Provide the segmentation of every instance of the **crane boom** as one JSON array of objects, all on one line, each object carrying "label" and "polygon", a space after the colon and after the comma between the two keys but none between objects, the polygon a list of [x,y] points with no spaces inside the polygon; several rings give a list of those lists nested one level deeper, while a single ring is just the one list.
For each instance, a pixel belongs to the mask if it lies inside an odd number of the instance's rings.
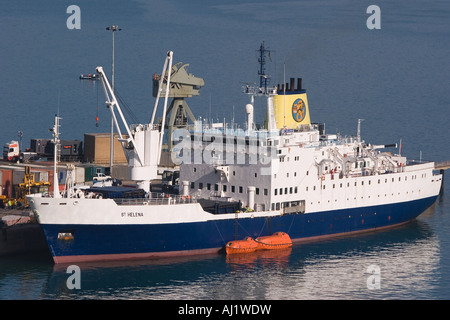
[{"label": "crane boom", "polygon": [[[102,67],[97,67],[97,73],[99,74],[106,98],[106,105],[110,109],[117,132],[130,168],[130,178],[137,182],[138,187],[148,192],[150,191],[150,181],[157,178],[157,169],[160,161],[162,142],[164,134],[164,123],[161,127],[153,124],[153,120],[154,116],[152,116],[152,121],[148,124],[138,124],[130,127],[125,118],[111,86]],[[164,116],[167,109],[167,102],[169,94],[170,80],[170,73],[169,73],[165,95]],[[163,70],[164,73],[169,63],[171,69],[173,52],[169,51],[167,55]],[[117,112],[123,125],[126,129],[127,137],[123,136],[116,114]],[[158,94],[157,100],[154,107],[153,114],[156,114],[157,105],[160,98]]]},{"label": "crane boom", "polygon": [[[127,152],[135,143],[133,135],[118,103],[115,95],[110,84],[102,67],[100,66],[95,69],[99,75],[104,90],[105,96],[107,100],[106,105],[110,110],[113,118],[116,129],[119,135],[119,140],[122,144],[127,160],[129,160],[129,152]],[[128,134],[128,138],[124,139],[115,113],[115,109],[116,109]],[[138,160],[142,163],[140,160],[139,150],[135,150]]]}]

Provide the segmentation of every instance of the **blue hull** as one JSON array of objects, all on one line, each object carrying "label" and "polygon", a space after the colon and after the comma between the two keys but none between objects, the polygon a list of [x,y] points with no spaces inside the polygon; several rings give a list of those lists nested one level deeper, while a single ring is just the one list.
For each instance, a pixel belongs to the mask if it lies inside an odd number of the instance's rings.
[{"label": "blue hull", "polygon": [[[269,235],[280,230],[288,233],[294,242],[358,232],[398,225],[414,219],[434,203],[437,197],[431,197],[425,199],[388,205],[320,212],[309,214],[293,214],[274,217],[258,218],[234,219],[192,223],[144,225],[53,225],[45,224],[41,225],[51,252],[56,263],[125,259],[183,255],[211,252],[218,252],[229,241],[250,236],[255,237]],[[71,232],[75,237],[70,240],[59,240],[57,234],[61,232]]]}]

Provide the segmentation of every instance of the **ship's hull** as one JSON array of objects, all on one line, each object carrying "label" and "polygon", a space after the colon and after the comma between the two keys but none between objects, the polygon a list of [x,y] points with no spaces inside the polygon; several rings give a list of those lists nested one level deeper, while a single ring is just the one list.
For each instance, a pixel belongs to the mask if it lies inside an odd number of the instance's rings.
[{"label": "ship's hull", "polygon": [[[362,232],[396,226],[414,219],[434,203],[437,195],[425,198],[405,202],[310,213],[268,215],[246,214],[233,215],[212,215],[214,219],[170,223],[166,221],[130,223],[117,223],[113,220],[103,223],[91,223],[81,220],[76,223],[50,223],[50,221],[41,221],[42,228],[55,263],[68,263],[94,261],[131,259],[189,255],[222,251],[227,242],[248,236],[255,237],[269,235],[280,231],[288,233],[293,242],[309,241],[323,238]],[[58,234],[68,233],[74,237],[58,238]],[[164,210],[170,210],[169,206],[164,206]]]}]

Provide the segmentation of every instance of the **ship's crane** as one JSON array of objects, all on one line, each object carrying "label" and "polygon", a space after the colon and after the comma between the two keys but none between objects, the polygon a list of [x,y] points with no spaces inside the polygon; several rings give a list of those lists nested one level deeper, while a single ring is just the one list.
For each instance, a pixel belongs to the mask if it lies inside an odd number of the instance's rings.
[{"label": "ship's crane", "polygon": [[[187,127],[189,118],[193,124],[196,121],[193,114],[186,102],[185,99],[199,94],[200,89],[205,83],[203,79],[194,76],[186,71],[189,65],[179,62],[170,67],[170,84],[169,97],[173,98],[169,107],[167,110],[167,120],[165,115],[163,115],[162,123],[163,123],[162,127],[168,130],[168,148],[170,152],[173,146],[171,137],[174,130]],[[167,80],[169,77],[169,70],[159,75],[155,74],[153,78],[153,96],[158,98],[161,92],[167,89]],[[151,120],[152,124],[155,120],[156,107],[154,108],[153,114]],[[167,126],[163,124],[167,122]]]},{"label": "ship's crane", "polygon": [[[102,67],[100,65],[96,70],[101,80],[106,98],[106,106],[110,109],[117,132],[130,168],[130,179],[137,182],[138,187],[148,192],[150,191],[150,181],[157,178],[157,170],[161,154],[161,149],[164,133],[164,121],[167,109],[167,104],[171,86],[171,72],[168,73],[166,79],[160,79],[159,86],[161,89],[164,81],[166,82],[165,91],[165,97],[163,113],[163,121],[161,126],[153,124],[154,117],[162,90],[159,90],[153,112],[152,121],[147,124],[142,124],[134,125],[131,129],[126,121],[115,95]],[[168,51],[162,73],[163,74],[172,69],[172,65],[173,51]],[[123,135],[115,112],[117,112],[128,136]]]}]

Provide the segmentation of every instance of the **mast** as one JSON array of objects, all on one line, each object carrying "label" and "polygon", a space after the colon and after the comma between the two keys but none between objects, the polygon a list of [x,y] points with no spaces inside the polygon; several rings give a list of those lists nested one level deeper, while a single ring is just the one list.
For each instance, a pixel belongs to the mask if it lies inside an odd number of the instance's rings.
[{"label": "mast", "polygon": [[[120,31],[123,30],[119,28],[118,25],[113,25],[105,28],[108,30],[112,31],[112,84],[111,82],[112,89],[114,92],[115,79],[114,74],[115,76],[115,66],[114,62],[115,54],[114,55],[115,49],[115,43],[114,36],[116,31]],[[112,170],[114,159],[114,120],[115,119],[111,118],[111,128],[110,149],[110,170],[112,174]]]},{"label": "mast", "polygon": [[271,60],[271,50],[265,47],[264,40],[260,46],[261,47],[257,50],[259,53],[258,61],[259,65],[258,75],[260,79],[259,87],[247,84],[243,89],[244,93],[248,94],[251,98],[251,102],[246,107],[246,111],[248,115],[248,128],[251,132],[253,124],[253,112],[254,106],[255,96],[265,96],[267,100],[266,123],[265,127],[270,131],[276,130],[276,126],[274,114],[274,110],[273,101],[274,97],[277,93],[276,89],[268,87],[270,79],[270,76],[266,74],[265,63],[266,65],[266,55],[268,54],[269,59]]},{"label": "mast", "polygon": [[59,152],[59,146],[60,142],[59,135],[59,120],[62,119],[55,114],[55,120],[54,127],[49,130],[53,132],[53,134],[54,152],[54,171],[53,175],[54,181],[53,186],[54,190],[53,195],[54,193],[54,198],[61,198],[61,194],[59,193],[58,172],[57,168],[58,164]]},{"label": "mast", "polygon": [[269,59],[271,58],[270,53],[271,53],[270,49],[266,49],[264,45],[264,41],[263,41],[260,46],[259,50],[259,56],[258,61],[260,65],[260,70],[259,68],[258,74],[260,77],[260,88],[264,88],[264,92],[268,91],[267,90],[268,80],[269,82],[270,78],[265,72],[266,56],[267,53],[269,55]]},{"label": "mast", "polygon": [[365,120],[363,119],[358,119],[357,135],[357,141],[360,142],[361,142],[361,134],[360,136],[361,128],[361,122]]}]

